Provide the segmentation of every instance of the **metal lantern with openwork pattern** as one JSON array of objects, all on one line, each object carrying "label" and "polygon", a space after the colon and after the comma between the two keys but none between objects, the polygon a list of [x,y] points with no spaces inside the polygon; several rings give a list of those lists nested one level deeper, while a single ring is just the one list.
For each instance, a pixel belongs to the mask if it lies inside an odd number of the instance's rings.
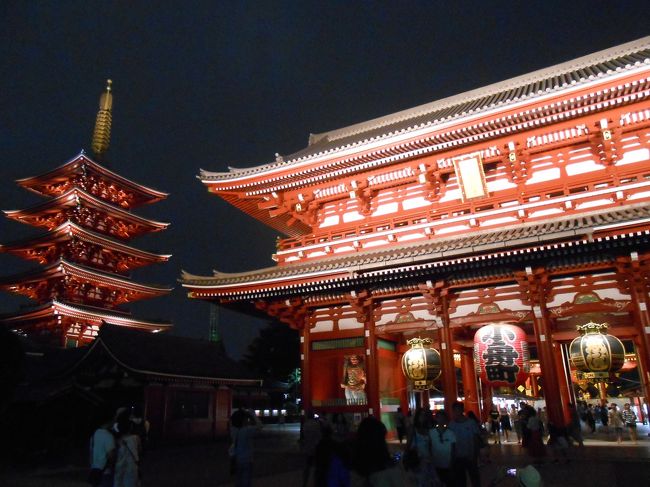
[{"label": "metal lantern with openwork pattern", "polygon": [[474,336],[474,361],[476,372],[483,382],[490,385],[500,387],[512,387],[524,383],[530,371],[529,350],[525,332],[519,327],[508,324],[490,324],[479,329]]},{"label": "metal lantern with openwork pattern", "polygon": [[591,322],[577,328],[581,335],[573,340],[569,347],[570,359],[573,366],[582,373],[582,377],[586,379],[595,379],[605,380],[609,378],[610,374],[621,369],[625,360],[625,351],[623,343],[617,338],[606,333],[608,327],[607,324],[598,324]]},{"label": "metal lantern with openwork pattern", "polygon": [[415,338],[407,341],[411,348],[402,357],[401,363],[404,375],[413,382],[414,389],[421,390],[431,389],[435,380],[440,376],[441,370],[441,358],[438,351],[430,347],[431,339],[425,338]]}]

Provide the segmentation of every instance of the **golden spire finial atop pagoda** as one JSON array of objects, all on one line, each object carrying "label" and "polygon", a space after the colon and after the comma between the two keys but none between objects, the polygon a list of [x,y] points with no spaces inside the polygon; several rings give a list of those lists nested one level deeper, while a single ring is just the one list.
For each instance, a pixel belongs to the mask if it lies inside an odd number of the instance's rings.
[{"label": "golden spire finial atop pagoda", "polygon": [[97,114],[92,143],[92,148],[93,152],[98,159],[102,159],[103,154],[109,149],[112,117],[112,79],[107,81],[106,91],[101,95],[99,103],[99,110]]}]

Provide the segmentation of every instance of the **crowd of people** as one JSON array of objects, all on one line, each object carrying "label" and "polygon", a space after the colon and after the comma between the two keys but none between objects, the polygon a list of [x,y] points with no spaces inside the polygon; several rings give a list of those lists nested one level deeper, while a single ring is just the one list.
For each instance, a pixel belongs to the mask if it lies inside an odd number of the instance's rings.
[{"label": "crowd of people", "polygon": [[307,413],[301,429],[301,443],[305,461],[303,476],[303,487],[347,487],[351,485],[362,485],[375,487],[394,486],[465,486],[469,480],[472,486],[480,486],[478,455],[480,444],[480,422],[476,417],[465,413],[463,404],[458,402],[453,405],[450,419],[445,411],[439,410],[433,415],[429,409],[418,409],[413,416],[398,411],[396,421],[398,439],[405,444],[403,455],[391,455],[386,440],[387,430],[383,423],[371,415],[363,419],[353,434],[347,426],[343,415],[335,415],[327,420],[322,420],[311,413]]},{"label": "crowd of people", "polygon": [[465,412],[462,402],[454,402],[449,415],[443,410],[432,411],[424,408],[404,413],[399,407],[395,417],[396,438],[403,449],[402,455],[390,456],[386,441],[386,429],[382,423],[373,417],[364,418],[355,435],[351,434],[343,415],[334,415],[327,420],[322,420],[311,414],[306,415],[302,430],[302,443],[306,461],[302,486],[342,487],[352,485],[377,486],[410,485],[419,487],[481,485],[479,465],[489,462],[489,443],[517,442],[527,453],[531,468],[519,471],[539,480],[538,473],[532,466],[547,462],[569,462],[568,450],[573,446],[584,447],[582,431],[592,427],[591,415],[620,441],[624,427],[628,429],[631,441],[636,441],[636,415],[628,403],[621,409],[614,403],[596,408],[581,402],[571,406],[567,416],[572,419],[566,424],[556,425],[549,421],[545,408],[536,408],[523,401],[517,404],[495,406],[489,411],[485,424],[470,411]]},{"label": "crowd of people", "polygon": [[[301,424],[300,443],[304,461],[302,487],[348,487],[354,485],[369,487],[415,486],[422,487],[481,485],[479,464],[489,462],[490,438],[496,443],[516,441],[527,451],[532,464],[541,463],[549,451],[555,462],[568,462],[567,451],[573,443],[583,447],[582,429],[595,432],[599,423],[601,429],[621,443],[626,428],[631,441],[637,443],[636,424],[638,419],[630,404],[624,404],[622,410],[616,403],[593,405],[582,402],[570,406],[570,421],[564,425],[555,425],[549,422],[544,408],[535,408],[525,402],[491,407],[484,424],[472,411],[465,412],[463,402],[454,402],[450,411],[417,408],[413,415],[398,408],[395,418],[395,429],[402,452],[391,454],[386,441],[387,430],[384,424],[373,416],[365,417],[354,429],[343,414],[334,414],[325,419],[307,411]],[[131,408],[120,408],[103,422],[90,438],[90,455],[91,469],[88,481],[91,485],[105,487],[140,487],[140,462],[147,437],[147,423],[137,411]],[[251,487],[253,467],[253,437],[262,424],[254,413],[238,407],[230,419],[231,444],[229,450],[231,471],[237,487]]]},{"label": "crowd of people", "polygon": [[591,432],[595,434],[597,427],[597,423],[600,423],[602,430],[609,435],[613,434],[619,444],[624,441],[624,431],[628,431],[629,439],[635,444],[637,443],[637,425],[638,419],[636,414],[629,403],[625,403],[622,409],[614,402],[608,404],[604,402],[595,405],[589,404],[583,401],[579,401],[575,410],[575,414],[577,418],[576,423],[582,422],[587,425]]}]

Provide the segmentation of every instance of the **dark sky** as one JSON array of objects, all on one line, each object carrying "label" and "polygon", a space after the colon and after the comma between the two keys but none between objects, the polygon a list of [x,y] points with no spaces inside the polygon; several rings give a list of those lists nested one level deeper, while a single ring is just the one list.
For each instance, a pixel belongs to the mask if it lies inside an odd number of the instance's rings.
[{"label": "dark sky", "polygon": [[[288,154],[305,146],[310,132],[322,132],[404,109],[551,65],[650,34],[650,10],[646,1],[540,1],[302,2],[186,1],[148,2],[72,1],[50,2],[4,1],[0,10],[0,209],[20,209],[37,203],[41,199],[15,185],[14,180],[51,170],[89,147],[99,96],[108,77],[114,81],[113,129],[109,159],[111,169],[132,180],[171,193],[166,201],[136,211],[143,216],[172,223],[169,230],[133,241],[135,247],[174,255],[170,263],[144,268],[134,275],[140,281],[174,285],[182,269],[207,276],[214,269],[230,272],[270,266],[276,233],[208,193],[196,178],[199,168],[222,172],[227,166],[248,167],[272,161],[274,153]],[[208,337],[208,304],[188,299],[179,285],[170,296],[129,306],[138,317],[171,319],[178,335]],[[244,315],[221,313],[225,344],[236,358],[261,326]],[[35,229],[0,218],[1,243],[41,233]],[[33,266],[12,256],[0,255],[0,272],[6,276]],[[12,312],[24,300],[1,293],[0,312]]]}]

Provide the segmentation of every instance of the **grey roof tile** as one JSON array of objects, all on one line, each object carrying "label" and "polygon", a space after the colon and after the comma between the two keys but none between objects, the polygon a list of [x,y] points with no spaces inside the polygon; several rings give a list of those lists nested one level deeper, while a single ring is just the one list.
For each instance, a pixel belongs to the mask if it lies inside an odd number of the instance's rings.
[{"label": "grey roof tile", "polygon": [[312,156],[332,152],[341,148],[350,147],[372,140],[377,140],[414,129],[440,123],[490,109],[496,106],[505,106],[523,99],[530,99],[588,82],[596,78],[614,75],[622,71],[634,69],[645,64],[650,64],[650,36],[550,67],[487,86],[365,122],[311,136],[309,145],[303,149],[271,163],[251,168],[233,169],[227,173],[201,171],[201,178],[205,180],[227,180],[234,175],[262,173],[275,168],[289,166]]},{"label": "grey roof tile", "polygon": [[[383,268],[400,264],[402,259],[407,259],[408,263],[420,264],[435,261],[445,257],[471,255],[491,250],[511,250],[531,244],[557,241],[571,237],[577,237],[593,232],[593,227],[602,224],[605,216],[610,216],[614,221],[623,223],[650,217],[650,204],[641,203],[622,208],[597,211],[587,215],[573,215],[551,221],[523,224],[511,229],[494,231],[482,231],[478,234],[462,235],[454,237],[433,239],[425,242],[412,243],[400,248],[386,248],[360,252],[352,254],[287,265],[231,274],[217,272],[214,276],[198,276],[183,272],[180,280],[186,287],[199,286],[211,286],[245,284],[253,281],[264,280],[272,281],[282,277],[297,277],[313,272],[328,270],[333,272],[358,271],[364,270],[368,267]],[[563,230],[557,231],[560,226]]]}]

